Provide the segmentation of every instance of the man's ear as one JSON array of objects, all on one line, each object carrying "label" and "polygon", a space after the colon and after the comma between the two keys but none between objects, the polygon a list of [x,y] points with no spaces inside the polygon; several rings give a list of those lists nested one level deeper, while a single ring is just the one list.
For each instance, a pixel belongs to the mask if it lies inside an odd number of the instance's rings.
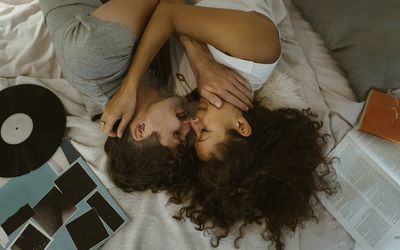
[{"label": "man's ear", "polygon": [[252,129],[250,125],[247,121],[243,116],[240,116],[236,121],[236,129],[242,136],[247,137],[251,135],[252,131]]},{"label": "man's ear", "polygon": [[134,139],[137,141],[141,141],[141,140],[145,139],[145,131],[146,127],[144,122],[140,122],[138,123],[137,123],[132,134]]}]

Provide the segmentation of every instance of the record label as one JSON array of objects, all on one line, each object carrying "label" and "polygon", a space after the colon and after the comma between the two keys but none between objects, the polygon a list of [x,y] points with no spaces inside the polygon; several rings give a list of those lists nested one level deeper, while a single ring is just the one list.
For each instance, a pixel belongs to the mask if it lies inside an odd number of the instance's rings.
[{"label": "record label", "polygon": [[1,127],[0,132],[1,138],[7,143],[13,145],[21,143],[29,137],[32,132],[33,128],[33,122],[31,118],[27,115],[22,113],[18,113],[11,116],[5,120]]},{"label": "record label", "polygon": [[49,90],[40,86],[29,84],[23,84],[3,89],[0,93],[0,177],[13,177],[29,173],[38,168],[48,161],[56,151],[60,144],[65,132],[66,116],[64,108],[61,102],[56,95]]}]

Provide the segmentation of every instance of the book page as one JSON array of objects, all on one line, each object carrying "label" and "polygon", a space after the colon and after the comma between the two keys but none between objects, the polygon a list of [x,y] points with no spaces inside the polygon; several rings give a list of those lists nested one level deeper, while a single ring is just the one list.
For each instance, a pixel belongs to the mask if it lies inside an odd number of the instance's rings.
[{"label": "book page", "polygon": [[360,131],[355,128],[348,133],[348,135],[362,150],[377,162],[400,186],[400,144],[397,144],[385,139]]},{"label": "book page", "polygon": [[[396,250],[400,249],[400,239],[398,238],[396,238],[392,241],[382,249],[380,250]],[[364,250],[359,244],[355,243],[355,245],[353,249],[354,250]]]},{"label": "book page", "polygon": [[387,173],[380,168],[380,166],[353,141],[347,135],[342,142],[333,150],[330,156],[337,156],[341,161],[336,161],[334,165],[337,175],[337,179],[342,189],[336,194],[330,197],[321,194],[320,199],[322,203],[328,210],[349,233],[358,244],[365,250],[380,250],[393,241],[400,230],[400,186],[389,177]]}]

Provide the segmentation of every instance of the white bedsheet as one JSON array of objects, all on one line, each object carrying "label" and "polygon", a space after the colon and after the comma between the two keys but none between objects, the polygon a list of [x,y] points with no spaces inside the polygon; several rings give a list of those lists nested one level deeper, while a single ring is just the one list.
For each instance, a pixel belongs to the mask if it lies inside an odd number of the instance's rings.
[{"label": "white bedsheet", "polygon": [[[347,132],[357,121],[358,116],[364,104],[356,102],[353,92],[350,88],[348,82],[338,64],[334,61],[320,36],[312,30],[310,24],[305,21],[300,13],[293,4],[287,1],[287,4],[297,40],[303,51],[307,60],[314,72],[314,75],[319,85],[321,94],[330,110],[330,125],[334,139],[336,145],[344,136]],[[318,209],[320,218],[319,223],[312,221],[307,222],[304,229],[300,230],[300,249],[307,250],[318,250],[322,249],[329,250],[336,250],[340,249],[345,250],[354,248],[354,241],[344,229],[323,206],[319,202]]]},{"label": "white bedsheet", "polygon": [[1,0],[0,5],[0,76],[5,77],[16,77],[22,75],[27,75],[40,78],[57,78],[61,77],[61,70],[56,60],[56,57],[52,47],[51,40],[48,34],[47,29],[44,24],[43,16],[38,5],[38,0],[33,1],[27,0]]},{"label": "white bedsheet", "polygon": [[[0,0],[0,89],[17,84],[32,83],[44,86],[54,91],[62,101],[67,111],[67,128],[66,135],[90,165],[131,219],[130,223],[103,246],[104,249],[211,249],[209,243],[210,237],[196,230],[191,222],[177,222],[171,216],[176,209],[174,205],[164,206],[167,199],[163,193],[154,194],[147,192],[124,193],[113,185],[105,171],[105,156],[102,147],[106,137],[100,132],[96,123],[91,122],[78,93],[62,76],[38,5],[38,0],[12,1]],[[330,151],[334,146],[354,124],[362,106],[356,103],[346,80],[329,55],[320,40],[293,9],[289,7],[291,15],[279,26],[283,39],[284,52],[278,69],[293,76],[300,87],[303,99],[317,113],[324,123],[323,132],[333,135],[326,150]],[[287,238],[287,249],[352,249],[353,241],[322,207],[319,211],[323,216],[320,225],[310,221]],[[261,239],[258,226],[252,226],[240,242],[241,249],[265,249],[268,242]],[[227,239],[222,240],[219,249],[234,249],[233,243],[234,235],[230,235]]]}]

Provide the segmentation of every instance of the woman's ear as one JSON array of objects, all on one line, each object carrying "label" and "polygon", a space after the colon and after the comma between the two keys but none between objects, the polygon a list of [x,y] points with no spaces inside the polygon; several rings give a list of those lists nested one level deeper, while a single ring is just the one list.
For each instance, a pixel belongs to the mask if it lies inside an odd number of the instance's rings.
[{"label": "woman's ear", "polygon": [[144,122],[141,122],[137,123],[132,134],[134,139],[137,141],[140,141],[144,139],[145,137],[145,124]]},{"label": "woman's ear", "polygon": [[242,116],[238,118],[236,122],[236,129],[242,136],[247,137],[251,135],[252,131],[252,129],[250,125],[247,121],[243,116]]}]

